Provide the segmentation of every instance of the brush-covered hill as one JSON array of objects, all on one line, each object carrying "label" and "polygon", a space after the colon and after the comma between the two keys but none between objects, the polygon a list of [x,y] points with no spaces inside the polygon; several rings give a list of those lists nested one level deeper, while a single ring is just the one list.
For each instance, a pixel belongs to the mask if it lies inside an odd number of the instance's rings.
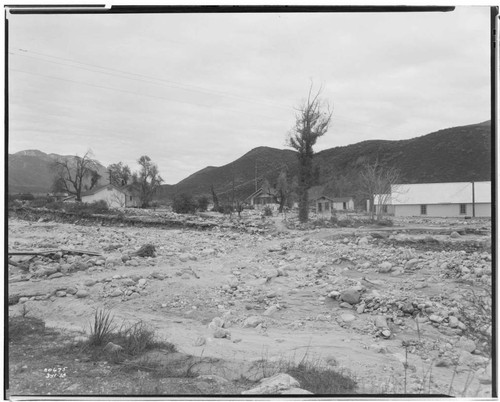
[{"label": "brush-covered hill", "polygon": [[[384,166],[394,166],[401,171],[401,182],[408,183],[475,181],[484,181],[491,180],[491,121],[482,123],[445,129],[412,139],[395,141],[381,140],[370,140],[346,146],[333,148],[316,153],[314,162],[320,173],[318,184],[330,184],[338,196],[358,195],[360,191],[357,181],[357,175],[364,164],[377,161]],[[162,187],[159,197],[163,199],[170,199],[177,193],[188,193],[196,196],[209,195],[212,184],[219,197],[231,200],[234,176],[235,197],[244,199],[255,190],[255,178],[257,177],[259,187],[265,177],[272,183],[284,166],[288,167],[289,176],[297,175],[297,157],[294,151],[263,147],[258,147],[229,164],[219,167],[208,167],[197,172],[176,184]]]},{"label": "brush-covered hill", "polygon": [[252,150],[233,162],[220,167],[209,166],[193,174],[174,185],[162,186],[158,195],[160,199],[171,199],[175,194],[186,193],[197,196],[202,195],[211,195],[212,185],[221,201],[228,200],[232,197],[234,182],[235,197],[244,198],[252,193],[255,189],[256,176],[259,186],[265,177],[272,181],[284,167],[288,166],[292,173],[296,175],[296,152],[289,150],[283,150],[267,147],[259,147]]}]

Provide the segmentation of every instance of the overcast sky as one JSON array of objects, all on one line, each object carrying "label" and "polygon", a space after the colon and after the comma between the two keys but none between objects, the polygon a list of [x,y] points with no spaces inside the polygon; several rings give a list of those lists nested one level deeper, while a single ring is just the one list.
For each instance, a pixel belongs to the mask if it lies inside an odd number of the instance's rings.
[{"label": "overcast sky", "polygon": [[372,139],[400,140],[423,135],[445,128],[490,120],[489,7],[460,7],[449,13],[335,13],[193,14],[54,15],[10,15],[9,20],[9,97],[10,112],[9,153],[30,149],[59,154],[84,154],[89,147],[104,166],[121,161],[137,169],[136,159],[146,154],[156,162],[166,183],[173,184],[207,166],[220,166],[231,162],[257,146],[284,148],[287,134],[294,124],[294,110],[306,96],[312,79],[316,88],[323,86],[323,96],[333,108],[333,122],[328,133],[317,141],[316,151]]}]

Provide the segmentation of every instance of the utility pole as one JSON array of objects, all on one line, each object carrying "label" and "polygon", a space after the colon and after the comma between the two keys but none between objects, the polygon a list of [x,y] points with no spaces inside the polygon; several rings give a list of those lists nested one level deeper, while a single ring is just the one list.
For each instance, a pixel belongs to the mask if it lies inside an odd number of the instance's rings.
[{"label": "utility pole", "polygon": [[472,182],[472,217],[475,217],[475,184],[476,183]]},{"label": "utility pole", "polygon": [[255,161],[255,191],[259,190],[258,189],[257,176],[257,158]]}]

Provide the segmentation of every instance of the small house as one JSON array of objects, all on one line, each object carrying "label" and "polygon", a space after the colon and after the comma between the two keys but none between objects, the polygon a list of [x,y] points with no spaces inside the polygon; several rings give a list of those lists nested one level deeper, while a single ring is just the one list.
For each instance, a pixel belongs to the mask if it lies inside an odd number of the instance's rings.
[{"label": "small house", "polygon": [[354,211],[354,201],[352,197],[334,197],[325,190],[326,186],[316,186],[312,187],[308,190],[309,204],[318,215],[329,217],[334,213],[340,211]]},{"label": "small house", "polygon": [[261,187],[256,191],[246,198],[244,202],[258,209],[262,208],[267,205],[272,204],[277,204],[275,196],[277,191],[271,188],[265,190],[265,189]]},{"label": "small house", "polygon": [[139,199],[136,193],[130,186],[120,187],[110,184],[100,186],[81,194],[81,198],[82,202],[90,203],[98,201],[105,201],[110,208],[118,208],[138,206],[140,203]]}]

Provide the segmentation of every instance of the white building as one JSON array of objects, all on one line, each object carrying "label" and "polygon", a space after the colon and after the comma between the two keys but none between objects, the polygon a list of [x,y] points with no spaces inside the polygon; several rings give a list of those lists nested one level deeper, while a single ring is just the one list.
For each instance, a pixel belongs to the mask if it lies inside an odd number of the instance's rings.
[{"label": "white building", "polygon": [[81,194],[81,202],[90,203],[102,200],[106,202],[110,208],[118,208],[123,207],[138,206],[138,199],[128,187],[118,187],[109,183],[108,185],[101,186]]},{"label": "white building", "polygon": [[395,216],[421,216],[444,217],[491,217],[492,213],[491,202],[491,194],[492,190],[490,181],[484,181],[480,182],[427,183],[419,184],[403,184],[391,186],[391,193],[390,202]]}]

